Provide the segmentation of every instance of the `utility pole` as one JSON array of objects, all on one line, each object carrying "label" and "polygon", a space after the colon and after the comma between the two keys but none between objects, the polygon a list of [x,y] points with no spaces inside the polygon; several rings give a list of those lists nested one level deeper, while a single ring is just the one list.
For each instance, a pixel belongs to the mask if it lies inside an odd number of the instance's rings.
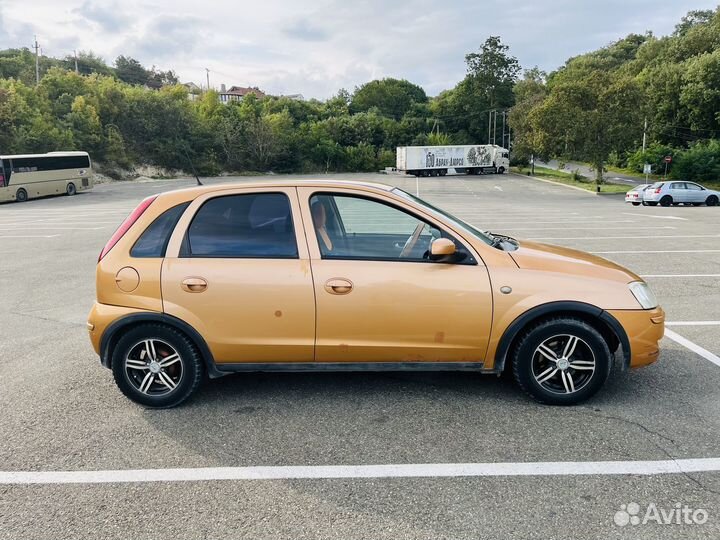
[{"label": "utility pole", "polygon": [[492,115],[493,111],[488,111],[488,144],[490,144],[490,129],[492,126]]},{"label": "utility pole", "polygon": [[206,73],[207,87],[208,92],[210,89],[210,77],[209,79],[210,70],[207,68],[205,68]]},{"label": "utility pole", "polygon": [[501,146],[504,148],[506,147],[505,144],[505,139],[506,119],[506,111],[502,111],[502,142]]},{"label": "utility pole", "polygon": [[34,47],[35,51],[35,61],[36,81],[36,85],[39,85],[40,80],[39,67],[39,45],[37,41],[37,36],[35,35]]},{"label": "utility pole", "polygon": [[497,111],[492,111],[494,112],[493,119],[493,145],[497,144],[496,143],[496,138],[497,118]]},{"label": "utility pole", "polygon": [[76,74],[79,73],[78,63],[77,52],[76,50],[73,51],[74,55],[74,60],[75,70]]},{"label": "utility pole", "polygon": [[642,145],[642,149],[643,153],[645,152],[646,148],[646,141],[647,121],[647,117],[645,117],[644,121],[643,136]]}]

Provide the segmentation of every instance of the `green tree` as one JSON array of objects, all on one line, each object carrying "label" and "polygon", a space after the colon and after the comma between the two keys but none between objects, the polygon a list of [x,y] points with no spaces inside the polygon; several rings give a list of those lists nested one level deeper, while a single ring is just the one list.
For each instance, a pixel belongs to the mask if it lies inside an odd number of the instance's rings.
[{"label": "green tree", "polygon": [[374,108],[381,114],[399,121],[412,107],[416,103],[426,103],[428,99],[426,93],[421,87],[406,80],[400,80],[392,78],[371,81],[357,88],[350,103],[350,111],[354,113],[361,112],[366,112]]},{"label": "green tree", "polygon": [[117,77],[121,80],[130,84],[137,85],[145,85],[150,77],[150,72],[142,66],[140,62],[133,58],[121,55],[116,58],[115,63],[115,69]]}]

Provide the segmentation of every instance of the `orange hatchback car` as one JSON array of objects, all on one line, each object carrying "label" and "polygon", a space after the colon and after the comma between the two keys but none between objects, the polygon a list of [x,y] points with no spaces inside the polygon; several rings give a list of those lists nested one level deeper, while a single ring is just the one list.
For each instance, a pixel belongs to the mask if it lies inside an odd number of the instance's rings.
[{"label": "orange hatchback car", "polygon": [[206,374],[213,378],[235,372],[326,370],[463,370],[497,374],[511,369],[519,386],[541,403],[572,405],[594,395],[606,381],[619,349],[623,367],[638,367],[657,361],[665,316],[645,282],[635,274],[604,259],[581,252],[485,232],[404,191],[381,184],[332,181],[298,181],[206,186],[169,192],[145,199],[122,224],[101,252],[97,268],[97,300],[88,318],[89,337],[104,366],[111,368],[118,387],[129,398],[148,407],[172,407],[188,399]]}]

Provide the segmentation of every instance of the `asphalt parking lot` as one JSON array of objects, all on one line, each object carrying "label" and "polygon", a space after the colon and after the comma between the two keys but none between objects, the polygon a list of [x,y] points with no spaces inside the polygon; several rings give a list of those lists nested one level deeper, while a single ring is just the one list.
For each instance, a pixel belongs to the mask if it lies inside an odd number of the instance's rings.
[{"label": "asphalt parking lot", "polygon": [[[244,374],[208,382],[187,405],[171,410],[146,410],[124,399],[92,351],[86,333],[85,320],[94,298],[94,268],[101,248],[123,218],[145,195],[194,184],[194,180],[104,184],[89,193],[0,206],[0,529],[0,538],[335,538],[339,539],[620,538],[720,538],[720,423],[720,209],[701,207],[632,207],[618,197],[594,195],[513,175],[419,179],[420,195],[484,229],[590,251],[631,268],[648,280],[666,310],[673,339],[663,339],[661,359],[657,364],[613,378],[609,386],[582,406],[563,408],[541,406],[529,400],[508,380],[466,373]],[[639,504],[641,518],[649,504],[668,512],[680,505],[707,512],[705,523],[616,525],[615,517],[632,503]],[[91,483],[74,483],[78,476],[42,476],[37,484],[21,483],[6,473],[88,471]],[[333,176],[393,183],[414,193],[415,178],[367,174]],[[139,469],[172,472],[157,482],[129,482],[123,471]],[[267,466],[276,479],[224,478]],[[471,474],[453,473],[446,464],[470,464]],[[180,468],[208,478],[184,481]],[[409,468],[363,468],[363,466],[413,465]],[[308,473],[304,466],[337,468]],[[622,462],[622,475],[606,462]]]}]

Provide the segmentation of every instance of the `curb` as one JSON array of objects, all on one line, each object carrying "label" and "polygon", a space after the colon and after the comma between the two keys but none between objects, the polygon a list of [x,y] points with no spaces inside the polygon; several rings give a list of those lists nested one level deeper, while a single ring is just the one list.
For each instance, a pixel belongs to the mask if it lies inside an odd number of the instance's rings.
[{"label": "curb", "polygon": [[543,179],[527,175],[512,171],[513,174],[530,179],[541,182],[552,184],[582,192],[591,195],[597,196],[601,196],[626,195],[620,192],[615,193],[605,192],[601,192],[599,193],[575,186],[570,185],[546,179]]}]

